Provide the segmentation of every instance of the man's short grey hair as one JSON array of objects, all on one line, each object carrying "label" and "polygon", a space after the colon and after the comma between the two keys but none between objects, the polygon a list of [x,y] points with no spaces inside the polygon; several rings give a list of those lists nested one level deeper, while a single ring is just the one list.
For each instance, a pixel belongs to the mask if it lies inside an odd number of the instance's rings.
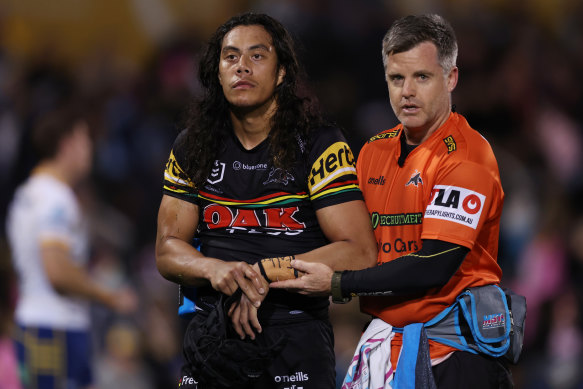
[{"label": "man's short grey hair", "polygon": [[449,22],[439,15],[435,14],[428,14],[417,16],[407,16],[397,20],[393,23],[383,39],[382,46],[382,54],[384,66],[386,70],[389,55],[404,52],[409,50],[421,43],[428,41],[436,45],[438,56],[438,61],[446,74],[456,66],[458,48],[455,33]]}]

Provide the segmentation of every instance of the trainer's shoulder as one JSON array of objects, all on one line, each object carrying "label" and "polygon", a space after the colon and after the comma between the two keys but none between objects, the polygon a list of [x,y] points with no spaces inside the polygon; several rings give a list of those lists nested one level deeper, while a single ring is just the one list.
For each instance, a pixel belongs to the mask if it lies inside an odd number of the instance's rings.
[{"label": "trainer's shoulder", "polygon": [[369,144],[375,142],[384,141],[382,140],[388,141],[398,139],[400,133],[402,129],[400,125],[396,127],[391,129],[389,129],[382,131],[371,137],[367,140],[366,144]]},{"label": "trainer's shoulder", "polygon": [[496,159],[492,148],[489,142],[484,135],[477,130],[471,127],[463,116],[458,115],[458,121],[443,140],[442,149],[442,153],[447,155],[447,157],[453,160],[467,161],[482,165],[496,165]]}]

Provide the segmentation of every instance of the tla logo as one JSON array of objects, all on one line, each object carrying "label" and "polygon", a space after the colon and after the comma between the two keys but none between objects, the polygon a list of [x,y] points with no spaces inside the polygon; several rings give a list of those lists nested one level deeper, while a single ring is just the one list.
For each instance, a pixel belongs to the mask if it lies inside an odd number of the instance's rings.
[{"label": "tla logo", "polygon": [[441,185],[437,185],[432,188],[429,203],[425,212],[425,218],[433,218],[451,221],[476,229],[485,203],[486,197],[480,193],[464,188],[452,186]]}]

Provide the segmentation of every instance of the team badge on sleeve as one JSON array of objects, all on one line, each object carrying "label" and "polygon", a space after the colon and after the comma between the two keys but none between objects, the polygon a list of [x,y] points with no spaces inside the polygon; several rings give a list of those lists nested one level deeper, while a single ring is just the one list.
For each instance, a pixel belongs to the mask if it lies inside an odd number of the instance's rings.
[{"label": "team badge on sleeve", "polygon": [[483,209],[486,197],[480,193],[464,188],[452,186],[436,185],[432,190],[430,202],[425,211],[425,218],[433,218],[452,221],[474,229],[476,229]]}]

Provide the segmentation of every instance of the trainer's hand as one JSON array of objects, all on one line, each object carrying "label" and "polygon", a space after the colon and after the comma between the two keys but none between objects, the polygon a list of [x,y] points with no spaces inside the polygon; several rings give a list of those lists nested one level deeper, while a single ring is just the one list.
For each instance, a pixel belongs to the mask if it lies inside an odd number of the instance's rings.
[{"label": "trainer's hand", "polygon": [[230,296],[240,287],[244,295],[246,295],[254,306],[258,308],[266,293],[266,289],[263,283],[263,278],[259,272],[254,271],[252,267],[247,262],[234,262],[218,261],[212,268],[209,279],[213,288],[218,291]]},{"label": "trainer's hand", "polygon": [[287,289],[305,295],[329,295],[331,291],[331,282],[333,271],[331,268],[324,264],[319,263],[307,262],[300,260],[292,260],[291,266],[304,273],[300,278],[274,282],[269,285],[272,288]]}]

